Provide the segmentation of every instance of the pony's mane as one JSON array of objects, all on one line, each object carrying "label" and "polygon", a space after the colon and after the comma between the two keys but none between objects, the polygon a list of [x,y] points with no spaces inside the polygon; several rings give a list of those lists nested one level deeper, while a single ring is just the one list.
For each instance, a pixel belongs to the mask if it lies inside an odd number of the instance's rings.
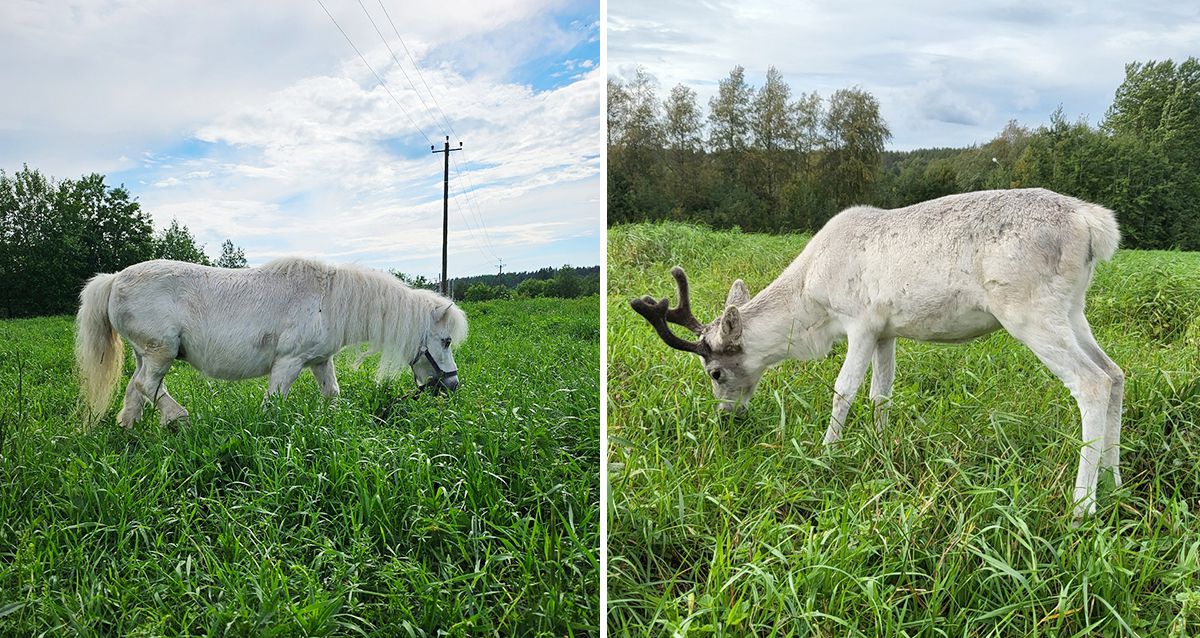
[{"label": "pony's mane", "polygon": [[381,354],[377,375],[379,379],[394,377],[406,369],[433,327],[435,311],[450,305],[447,317],[454,348],[466,340],[467,332],[466,314],[449,299],[433,291],[412,289],[393,275],[369,268],[353,265],[330,266],[310,260],[290,258],[270,262],[262,267],[283,271],[304,270],[328,277],[325,296],[330,306],[330,324],[343,345],[367,342],[371,351]]}]

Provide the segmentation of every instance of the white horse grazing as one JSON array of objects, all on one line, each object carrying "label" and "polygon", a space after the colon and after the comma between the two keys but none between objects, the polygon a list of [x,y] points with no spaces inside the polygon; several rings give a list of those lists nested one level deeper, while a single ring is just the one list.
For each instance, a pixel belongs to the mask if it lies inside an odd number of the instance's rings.
[{"label": "white horse grazing", "polygon": [[137,367],[128,385],[118,422],[128,429],[140,418],[146,400],[158,407],[163,425],[187,416],[187,411],[169,395],[163,379],[175,359],[183,360],[210,377],[232,380],[269,375],[267,395],[284,397],[305,366],[311,368],[325,398],[338,395],[333,358],[344,346],[366,343],[381,356],[377,377],[388,378],[411,366],[420,389],[455,390],[459,384],[452,349],[462,343],[467,333],[466,315],[451,301],[431,291],[411,289],[389,274],[356,266],[336,266],[299,258],[283,258],[257,268],[225,269],[159,259],[134,265],[118,273],[97,275],[82,289],[75,348],[83,398],[91,421],[107,410],[124,364],[122,335],[132,343]]},{"label": "white horse grazing", "polygon": [[[830,220],[783,273],[751,300],[744,282],[735,280],[718,321],[702,325],[691,312],[686,275],[678,267],[673,270],[680,301],[676,308],[648,296],[631,301],[632,308],[648,320],[668,346],[701,356],[722,410],[743,409],[767,368],[790,358],[805,360],[826,356],[835,340],[847,339],[847,355],[836,382],[826,444],[838,441],[850,405],[870,364],[873,368],[870,394],[878,409],[878,427],[882,429],[894,379],[896,337],[935,342],[964,342],[1002,327],[1027,346],[1069,389],[1081,410],[1083,441],[1074,492],[1076,518],[1094,512],[1098,469],[1109,469],[1120,486],[1119,460],[1124,374],[1095,341],[1084,314],[1085,298],[1096,263],[1112,258],[1119,241],[1119,230],[1111,210],[1039,188],[957,194],[892,211],[863,206],[847,209]],[[691,329],[700,339],[689,342],[671,333],[667,321]]]}]

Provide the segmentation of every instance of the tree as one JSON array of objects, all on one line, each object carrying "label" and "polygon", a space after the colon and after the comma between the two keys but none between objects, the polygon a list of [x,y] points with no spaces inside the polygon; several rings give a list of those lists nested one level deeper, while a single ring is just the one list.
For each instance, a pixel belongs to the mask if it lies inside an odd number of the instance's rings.
[{"label": "tree", "polygon": [[697,208],[701,206],[699,190],[694,187],[703,163],[703,124],[702,113],[696,101],[696,92],[681,84],[673,88],[664,104],[664,135],[665,149],[668,155],[667,162],[666,188],[673,209]]},{"label": "tree", "polygon": [[795,115],[789,104],[791,91],[778,70],[772,65],[768,70],[765,83],[754,96],[751,105],[751,118],[750,127],[753,133],[753,146],[757,155],[754,190],[777,214],[779,207],[779,191],[782,187],[785,175],[791,172],[792,156],[785,150],[791,141],[797,139]]},{"label": "tree", "polygon": [[749,145],[751,137],[750,106],[754,96],[754,90],[745,80],[744,67],[738,65],[731,70],[729,76],[718,83],[718,94],[710,99],[710,111],[708,116],[710,128],[709,146],[716,152],[723,152],[735,156],[745,152]]},{"label": "tree", "polygon": [[153,228],[150,216],[140,209],[140,205],[123,186],[112,188],[105,186],[105,176],[93,173],[75,181],[64,181],[62,205],[81,222],[81,247],[83,251],[85,275],[106,272],[116,272],[130,265],[154,258]]},{"label": "tree", "polygon": [[241,248],[234,245],[231,240],[227,239],[222,243],[221,254],[215,265],[222,268],[244,268],[248,265],[244,253]]},{"label": "tree", "polygon": [[550,281],[530,278],[522,281],[517,285],[516,292],[521,296],[531,298],[547,296],[547,289]]},{"label": "tree", "polygon": [[111,188],[105,185],[103,175],[93,174],[74,180],[55,181],[26,166],[10,177],[0,170],[0,277],[4,282],[0,294],[0,314],[25,315],[70,312],[75,308],[78,293],[87,279],[99,272],[114,272],[153,256],[153,233],[149,218],[124,187]]},{"label": "tree", "polygon": [[556,274],[548,287],[548,294],[558,297],[565,298],[574,298],[580,296],[581,286],[580,279],[573,268],[568,265],[564,265]]},{"label": "tree", "polygon": [[10,177],[0,171],[0,274],[6,311],[10,316],[59,312],[73,306],[73,298],[78,289],[74,286],[82,269],[79,219],[62,206],[63,197],[70,192],[69,186],[57,185],[39,172],[25,167]]},{"label": "tree", "polygon": [[823,176],[833,196],[833,202],[838,208],[865,202],[867,194],[881,172],[884,146],[891,134],[880,113],[878,100],[868,92],[855,88],[838,90],[831,97],[823,120],[824,138]]},{"label": "tree", "polygon": [[412,288],[432,290],[436,290],[438,287],[436,282],[432,281],[423,275],[408,275],[402,272],[392,269],[391,273],[407,285]]},{"label": "tree", "polygon": [[511,297],[511,292],[507,287],[501,286],[494,286],[483,283],[477,283],[470,286],[465,293],[463,299],[470,302],[483,301],[495,299],[506,299]]},{"label": "tree", "polygon": [[203,250],[203,245],[197,245],[196,239],[187,227],[178,223],[177,219],[172,219],[171,225],[155,238],[155,250],[157,258],[188,262],[212,266],[211,262]]}]

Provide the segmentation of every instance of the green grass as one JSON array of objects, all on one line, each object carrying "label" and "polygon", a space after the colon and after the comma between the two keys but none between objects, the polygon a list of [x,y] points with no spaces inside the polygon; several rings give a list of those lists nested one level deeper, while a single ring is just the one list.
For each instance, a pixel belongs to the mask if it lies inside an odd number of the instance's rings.
[{"label": "green grass", "polygon": [[457,355],[463,385],[455,396],[393,404],[394,398],[411,390],[410,376],[387,387],[375,386],[370,359],[356,372],[347,353],[338,366],[342,397],[331,404],[320,399],[312,375],[305,373],[282,405],[260,409],[265,380],[234,383],[208,380],[180,363],[167,378],[173,394],[191,413],[191,425],[177,431],[163,430],[152,412],[131,432],[117,428],[112,415],[91,430],[79,426],[71,349],[74,328],[69,317],[0,322],[0,635],[181,635],[556,636],[596,634],[599,622],[599,302],[593,299],[506,301],[467,304],[472,336]]},{"label": "green grass", "polygon": [[679,263],[690,273],[694,311],[703,322],[716,316],[733,279],[743,277],[754,293],[770,282],[799,252],[808,238],[719,232],[679,224],[617,226],[609,231],[608,534],[608,624],[610,635],[771,636],[1200,636],[1200,253],[1122,251],[1098,270],[1087,311],[1098,340],[1126,373],[1122,489],[1102,480],[1099,513],[1074,528],[1068,510],[1080,443],[1079,410],[1067,391],[1022,344],[1000,332],[960,347],[900,341],[892,418],[883,438],[876,437],[865,388],[857,398],[840,444],[826,451],[821,444],[844,345],[824,361],[788,362],[766,374],[743,421],[719,420],[708,382],[695,357],[668,349],[625,301],[640,294],[675,297],[668,268]]}]

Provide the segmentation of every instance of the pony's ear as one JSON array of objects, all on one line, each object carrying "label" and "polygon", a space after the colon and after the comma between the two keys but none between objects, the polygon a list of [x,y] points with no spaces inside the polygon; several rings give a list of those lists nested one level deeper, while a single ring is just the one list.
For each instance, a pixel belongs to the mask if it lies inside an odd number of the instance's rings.
[{"label": "pony's ear", "polygon": [[450,310],[453,306],[453,304],[448,304],[434,311],[434,320],[437,322],[441,322],[445,320],[448,316]]}]

